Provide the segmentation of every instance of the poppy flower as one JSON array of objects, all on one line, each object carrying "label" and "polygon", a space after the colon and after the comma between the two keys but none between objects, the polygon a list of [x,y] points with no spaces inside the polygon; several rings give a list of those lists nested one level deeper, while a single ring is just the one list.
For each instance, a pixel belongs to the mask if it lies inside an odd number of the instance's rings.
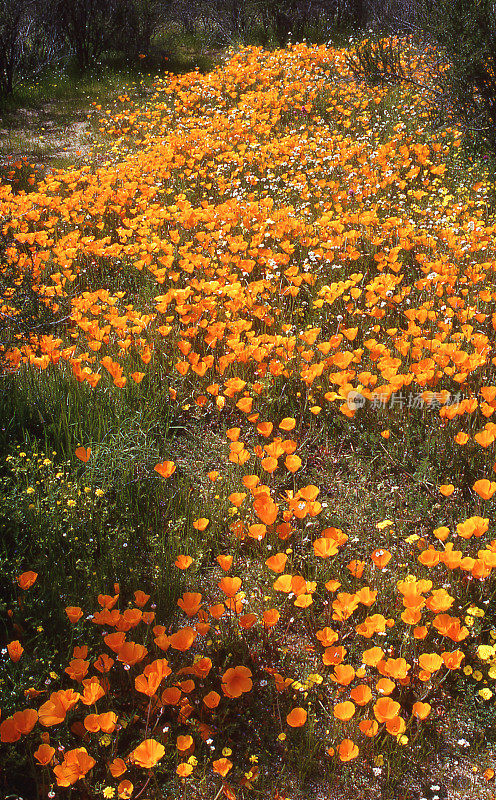
[{"label": "poppy flower", "polygon": [[120,758],[116,758],[108,765],[111,773],[112,777],[117,778],[119,777],[127,771],[127,768],[124,760]]},{"label": "poppy flower", "polygon": [[193,526],[196,530],[201,531],[205,530],[209,523],[209,519],[205,518],[199,518],[193,522]]},{"label": "poppy flower", "polygon": [[221,699],[220,695],[216,691],[212,691],[203,697],[203,702],[209,709],[213,709],[218,706]]},{"label": "poppy flower", "polygon": [[241,578],[237,577],[229,577],[225,576],[219,581],[218,586],[225,595],[229,597],[234,597],[240,589],[242,582]]},{"label": "poppy flower", "polygon": [[65,611],[70,622],[74,624],[82,617],[83,613],[82,609],[79,607],[65,607]]},{"label": "poppy flower", "polygon": [[33,755],[40,765],[45,766],[49,764],[52,760],[55,753],[55,749],[46,743],[42,743],[33,754]]},{"label": "poppy flower", "polygon": [[12,743],[17,741],[21,738],[21,733],[18,728],[14,721],[13,717],[8,717],[0,723],[0,742],[8,743]]},{"label": "poppy flower", "polygon": [[208,610],[210,614],[214,619],[218,619],[223,616],[226,610],[224,603],[214,604],[210,606]]},{"label": "poppy flower", "polygon": [[176,742],[176,746],[178,750],[182,753],[188,752],[194,750],[194,742],[193,738],[189,735],[178,735]]},{"label": "poppy flower", "polygon": [[390,560],[392,556],[390,552],[386,550],[380,549],[376,549],[371,553],[371,558],[376,567],[381,569],[385,567]]},{"label": "poppy flower", "polygon": [[356,710],[355,706],[352,702],[348,701],[344,701],[344,702],[336,704],[333,709],[333,714],[335,718],[341,721],[346,721],[352,718]]},{"label": "poppy flower", "polygon": [[315,555],[321,558],[328,558],[337,554],[339,548],[337,544],[334,540],[330,538],[325,537],[323,538],[319,538],[314,541],[313,546]]},{"label": "poppy flower", "polygon": [[268,558],[265,563],[268,568],[274,572],[278,573],[282,573],[286,564],[287,560],[287,555],[283,553],[279,553]]},{"label": "poppy flower", "polygon": [[274,627],[280,619],[280,614],[278,610],[274,608],[263,611],[263,623],[266,628]]},{"label": "poppy flower", "polygon": [[265,437],[269,437],[272,432],[273,428],[273,424],[270,422],[262,422],[257,425],[257,432],[263,436]]},{"label": "poppy flower", "polygon": [[222,759],[215,760],[212,764],[213,771],[218,774],[224,778],[231,769],[233,765],[229,759],[225,758],[220,758]]},{"label": "poppy flower", "polygon": [[154,466],[154,469],[161,477],[166,478],[170,477],[176,470],[176,466],[173,461],[167,461],[167,460]]},{"label": "poppy flower", "polygon": [[278,512],[278,506],[268,495],[264,494],[258,496],[253,503],[253,509],[260,520],[266,525],[272,525],[276,520]]},{"label": "poppy flower", "polygon": [[387,719],[385,722],[386,730],[393,736],[397,737],[403,733],[406,729],[406,724],[404,719],[400,716],[396,716],[391,719]]},{"label": "poppy flower", "polygon": [[146,739],[131,752],[130,756],[130,760],[142,767],[146,769],[152,769],[161,759],[165,753],[165,747],[154,739]]},{"label": "poppy flower", "polygon": [[12,717],[15,725],[21,734],[24,735],[29,734],[38,720],[38,712],[34,709],[29,709],[29,708],[22,711],[15,712]]},{"label": "poppy flower", "polygon": [[400,710],[400,704],[388,697],[382,697],[377,700],[373,707],[374,713],[378,722],[382,723],[392,719],[398,715]]},{"label": "poppy flower", "polygon": [[228,499],[232,504],[235,508],[239,508],[243,502],[246,497],[246,493],[237,492],[231,493],[228,497]]},{"label": "poppy flower", "polygon": [[32,571],[27,571],[18,576],[17,581],[20,588],[25,591],[29,589],[35,583],[39,573]]},{"label": "poppy flower", "polygon": [[290,431],[294,429],[296,425],[296,421],[294,418],[288,417],[286,418],[285,418],[280,422],[278,427],[282,430],[286,431],[286,432]]},{"label": "poppy flower", "polygon": [[197,614],[201,606],[202,596],[200,593],[196,593],[186,592],[178,599],[177,604],[187,615],[189,618]]},{"label": "poppy flower", "polygon": [[439,485],[439,491],[443,496],[448,497],[452,495],[455,489],[454,485],[450,484]]},{"label": "poppy flower", "polygon": [[419,701],[413,704],[412,712],[414,716],[421,720],[426,719],[429,715],[432,707],[428,703],[424,703]]},{"label": "poppy flower", "polygon": [[376,682],[376,689],[379,694],[384,695],[389,695],[393,692],[397,685],[391,680],[389,678],[383,677]]},{"label": "poppy flower", "polygon": [[15,663],[19,661],[24,651],[24,649],[21,644],[18,640],[14,640],[7,644],[7,650],[11,661]]},{"label": "poppy flower", "polygon": [[238,620],[240,627],[245,630],[249,630],[258,620],[257,615],[253,613],[249,613],[241,616]]},{"label": "poppy flower", "polygon": [[184,778],[188,777],[192,773],[193,769],[193,765],[186,762],[181,762],[176,768],[176,772],[179,777]]},{"label": "poppy flower", "polygon": [[288,725],[293,728],[302,727],[306,723],[307,719],[307,711],[300,707],[296,707],[287,715],[286,720]]},{"label": "poppy flower", "polygon": [[293,454],[287,456],[284,463],[289,472],[294,473],[301,467],[302,463],[301,458]]},{"label": "poppy flower", "polygon": [[225,695],[232,698],[240,697],[244,693],[251,691],[252,687],[252,673],[249,668],[242,666],[238,666],[233,668],[229,668],[222,676],[222,689]]},{"label": "poppy flower", "polygon": [[364,735],[368,737],[372,737],[376,735],[378,731],[378,723],[374,720],[362,719],[359,723],[359,729]]},{"label": "poppy flower", "polygon": [[59,786],[66,787],[71,785],[80,779],[85,777],[86,773],[94,766],[97,761],[87,753],[86,748],[82,747],[64,752],[63,763],[54,767],[54,772]]},{"label": "poppy flower", "polygon": [[338,664],[335,668],[334,672],[331,676],[332,680],[342,685],[349,685],[352,681],[355,676],[355,669],[350,665]]},{"label": "poppy flower", "polygon": [[150,598],[150,595],[146,594],[141,590],[138,590],[134,592],[135,602],[138,607],[141,608],[147,603]]},{"label": "poppy flower", "polygon": [[496,482],[492,482],[486,479],[480,479],[473,484],[473,490],[484,500],[490,500],[496,491]]},{"label": "poppy flower", "polygon": [[231,568],[233,560],[233,556],[227,555],[221,555],[216,557],[216,560],[223,570],[227,571]]},{"label": "poppy flower", "polygon": [[183,652],[190,649],[197,636],[197,632],[192,628],[188,626],[178,630],[175,634],[172,634],[169,638],[169,643],[172,648]]},{"label": "poppy flower", "polygon": [[337,753],[339,758],[342,762],[346,762],[351,760],[357,757],[359,753],[359,748],[352,740],[348,739],[344,739],[340,744],[337,749]]},{"label": "poppy flower", "polygon": [[369,686],[365,684],[359,684],[351,690],[350,695],[352,699],[357,705],[361,706],[365,706],[372,698],[372,692]]},{"label": "poppy flower", "polygon": [[125,779],[119,783],[117,788],[118,796],[121,800],[128,800],[131,798],[133,790],[134,790],[134,786],[131,781]]},{"label": "poppy flower", "polygon": [[145,647],[137,643],[129,641],[130,642],[124,642],[117,652],[118,661],[122,662],[123,664],[131,666],[137,664],[145,658],[148,652]]},{"label": "poppy flower", "polygon": [[384,658],[384,650],[380,647],[371,647],[367,650],[364,650],[362,654],[362,660],[365,665],[366,663],[368,667],[376,667],[380,661]]},{"label": "poppy flower", "polygon": [[446,652],[440,653],[446,667],[450,670],[460,669],[461,662],[465,656],[462,651],[458,650],[452,652]]},{"label": "poppy flower", "polygon": [[88,462],[91,455],[91,448],[78,447],[75,451],[75,453],[76,457],[84,463]]},{"label": "poppy flower", "polygon": [[248,526],[248,536],[260,542],[265,537],[267,529],[265,524],[253,524]]},{"label": "poppy flower", "polygon": [[179,701],[181,697],[181,690],[177,687],[169,687],[163,691],[161,696],[161,700],[164,705],[176,705]]},{"label": "poppy flower", "polygon": [[183,570],[188,569],[191,564],[193,563],[193,559],[189,556],[183,554],[179,554],[174,563],[177,568]]}]

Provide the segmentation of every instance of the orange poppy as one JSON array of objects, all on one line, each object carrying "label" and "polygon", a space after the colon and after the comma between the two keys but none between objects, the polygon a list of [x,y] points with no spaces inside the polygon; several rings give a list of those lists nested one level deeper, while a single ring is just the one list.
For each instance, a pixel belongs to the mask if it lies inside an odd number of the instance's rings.
[{"label": "orange poppy", "polygon": [[108,766],[111,773],[112,777],[116,778],[121,776],[127,769],[126,765],[123,759],[119,758],[115,758]]},{"label": "orange poppy", "polygon": [[132,666],[140,662],[146,657],[148,651],[143,645],[130,641],[128,642],[124,642],[118,651],[117,656],[119,661],[126,665]]},{"label": "orange poppy", "polygon": [[286,564],[287,560],[287,555],[283,553],[279,553],[268,558],[265,563],[268,568],[274,572],[278,573],[282,573]]},{"label": "orange poppy", "polygon": [[75,453],[76,457],[84,463],[88,462],[91,455],[91,448],[78,447],[75,451]]},{"label": "orange poppy", "polygon": [[296,455],[292,454],[287,456],[284,463],[289,472],[294,473],[301,467],[302,463],[301,458]]},{"label": "orange poppy", "polygon": [[342,685],[349,685],[352,681],[355,676],[355,669],[350,665],[338,664],[335,668],[334,672],[331,676],[332,680]]},{"label": "orange poppy", "polygon": [[118,797],[122,800],[130,800],[131,796],[134,789],[132,782],[126,779],[120,782],[117,787]]},{"label": "orange poppy", "polygon": [[130,760],[142,767],[146,769],[152,769],[161,759],[165,753],[165,747],[154,739],[146,739],[131,752],[130,756]]},{"label": "orange poppy", "polygon": [[178,750],[182,753],[189,752],[194,750],[194,741],[192,735],[178,735],[176,742],[176,746]]},{"label": "orange poppy", "polygon": [[450,670],[459,669],[461,662],[465,656],[463,652],[459,650],[452,652],[445,652],[441,653],[445,666]]},{"label": "orange poppy", "polygon": [[329,627],[324,628],[315,632],[316,637],[321,643],[325,647],[329,647],[333,645],[338,639],[338,634],[333,629]]},{"label": "orange poppy", "polygon": [[212,709],[216,708],[219,704],[221,697],[217,692],[212,691],[203,697],[203,702],[208,708]]},{"label": "orange poppy", "polygon": [[233,556],[229,555],[221,555],[216,557],[216,560],[223,570],[227,571],[231,568],[233,560]]},{"label": "orange poppy", "polygon": [[24,651],[24,649],[19,641],[20,640],[14,640],[7,644],[7,650],[11,661],[15,663],[19,661]]},{"label": "orange poppy", "polygon": [[288,725],[293,728],[302,727],[306,723],[307,719],[307,711],[300,707],[296,707],[287,715],[286,720]]},{"label": "orange poppy", "polygon": [[176,470],[176,466],[173,461],[167,460],[163,462],[156,465],[154,469],[161,477],[166,478],[170,477]]},{"label": "orange poppy", "polygon": [[482,499],[487,500],[491,499],[496,491],[496,482],[492,482],[486,479],[480,479],[473,484],[473,489]]},{"label": "orange poppy", "polygon": [[66,607],[65,610],[69,620],[71,623],[75,623],[82,617],[83,613],[82,609],[79,607]]},{"label": "orange poppy", "polygon": [[38,573],[31,571],[26,571],[19,575],[17,579],[17,583],[22,590],[28,590],[35,582],[38,576]]},{"label": "orange poppy", "polygon": [[335,555],[338,551],[338,545],[333,539],[329,538],[319,538],[314,541],[313,546],[315,555],[321,558],[328,558]]},{"label": "orange poppy", "polygon": [[274,608],[263,611],[263,623],[266,628],[274,627],[280,619],[280,614],[278,610]]},{"label": "orange poppy", "polygon": [[183,554],[179,554],[174,563],[176,567],[182,570],[188,569],[191,564],[193,563],[193,559],[189,556]]},{"label": "orange poppy", "polygon": [[169,687],[163,691],[161,696],[161,700],[164,705],[176,705],[179,701],[181,697],[181,690],[177,687]]},{"label": "orange poppy", "polygon": [[33,754],[34,758],[43,766],[49,765],[52,760],[55,753],[55,749],[46,743],[42,743]]},{"label": "orange poppy", "polygon": [[22,711],[15,712],[12,717],[15,725],[21,734],[25,735],[31,732],[38,719],[38,712],[33,709],[26,709]]},{"label": "orange poppy", "polygon": [[202,596],[200,593],[196,593],[186,592],[178,599],[177,604],[187,615],[189,618],[197,614],[201,606]]},{"label": "orange poppy", "polygon": [[335,718],[341,721],[347,721],[352,718],[355,712],[356,708],[353,702],[348,701],[344,701],[335,705],[333,709],[333,714]]},{"label": "orange poppy", "polygon": [[384,697],[377,700],[373,707],[374,713],[378,722],[382,723],[391,720],[399,714],[400,708],[400,704],[388,697]]},{"label": "orange poppy", "polygon": [[359,729],[364,735],[368,737],[372,737],[376,735],[378,731],[378,723],[374,720],[362,719],[359,723]]},{"label": "orange poppy", "polygon": [[340,744],[337,749],[337,753],[339,758],[342,762],[346,762],[351,760],[357,757],[359,753],[359,748],[352,740],[348,739],[344,739]]},{"label": "orange poppy", "polygon": [[417,717],[418,719],[422,720],[427,718],[431,711],[431,707],[428,703],[424,703],[418,700],[413,706],[412,711],[413,715]]},{"label": "orange poppy", "polygon": [[141,590],[136,590],[134,593],[135,601],[136,605],[140,608],[142,608],[147,603],[150,598],[150,595],[146,594]]},{"label": "orange poppy", "polygon": [[225,695],[231,698],[239,697],[244,693],[251,691],[252,687],[252,673],[249,668],[242,666],[238,666],[233,668],[229,668],[222,676],[222,689]]},{"label": "orange poppy", "polygon": [[271,499],[271,497],[265,494],[260,494],[255,500],[253,504],[253,509],[260,520],[266,525],[272,525],[276,520],[279,506]]},{"label": "orange poppy", "polygon": [[386,550],[381,549],[377,549],[372,552],[371,557],[372,560],[375,565],[376,566],[381,569],[385,567],[390,560],[392,556],[390,552]]},{"label": "orange poppy", "polygon": [[357,705],[362,706],[366,705],[372,698],[372,692],[369,686],[365,684],[359,684],[351,690],[350,695],[352,699]]},{"label": "orange poppy", "polygon": [[172,648],[183,652],[190,649],[197,636],[197,632],[192,628],[188,626],[180,629],[169,637],[169,643]]},{"label": "orange poppy", "polygon": [[219,581],[218,586],[224,594],[228,597],[234,597],[240,589],[242,582],[241,578],[237,577],[231,577],[225,576]]},{"label": "orange poppy", "polygon": [[258,620],[257,615],[253,613],[249,613],[239,617],[238,622],[241,628],[245,630],[249,630]]},{"label": "orange poppy", "polygon": [[212,764],[213,771],[218,774],[224,778],[231,769],[233,765],[229,759],[225,758],[220,758],[222,759],[215,760]]},{"label": "orange poppy", "polygon": [[14,721],[13,717],[9,717],[0,723],[0,742],[7,743],[13,743],[19,740],[21,736],[21,733],[18,728]]}]

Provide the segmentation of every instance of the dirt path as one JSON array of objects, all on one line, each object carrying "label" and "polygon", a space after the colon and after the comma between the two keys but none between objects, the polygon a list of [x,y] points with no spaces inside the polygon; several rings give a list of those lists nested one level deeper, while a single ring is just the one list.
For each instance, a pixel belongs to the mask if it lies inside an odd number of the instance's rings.
[{"label": "dirt path", "polygon": [[88,154],[91,148],[91,143],[89,118],[93,112],[90,107],[75,108],[73,104],[52,102],[48,102],[37,108],[23,108],[4,114],[0,119],[0,166],[4,167],[24,157],[38,169],[51,166],[65,166]]}]

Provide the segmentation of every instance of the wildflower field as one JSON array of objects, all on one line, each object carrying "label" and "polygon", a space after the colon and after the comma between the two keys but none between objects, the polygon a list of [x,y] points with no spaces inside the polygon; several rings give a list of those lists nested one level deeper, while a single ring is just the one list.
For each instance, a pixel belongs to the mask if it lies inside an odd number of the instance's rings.
[{"label": "wildflower field", "polygon": [[[147,98],[126,92],[110,108],[100,108],[92,158],[65,169],[34,171],[24,159],[9,166],[0,187],[1,540],[0,545],[0,792],[11,798],[143,798],[403,798],[492,797],[496,756],[496,536],[494,525],[496,410],[496,220],[488,166],[471,154],[457,126],[433,118],[425,95],[411,83],[393,88],[356,83],[344,49],[297,44],[272,52],[253,47],[230,53],[213,72],[159,76]],[[425,79],[423,63],[413,57],[414,78]]]}]

